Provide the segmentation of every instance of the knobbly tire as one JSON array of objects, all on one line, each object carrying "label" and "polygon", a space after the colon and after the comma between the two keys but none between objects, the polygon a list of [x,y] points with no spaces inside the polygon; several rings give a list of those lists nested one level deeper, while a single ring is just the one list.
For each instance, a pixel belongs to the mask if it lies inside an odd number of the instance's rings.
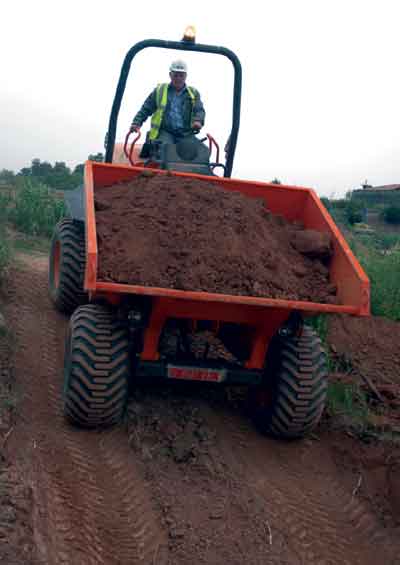
[{"label": "knobbly tire", "polygon": [[55,306],[59,311],[70,315],[78,306],[87,303],[87,295],[84,291],[85,253],[85,242],[83,226],[78,222],[72,219],[66,218],[59,222],[54,229],[51,245],[49,260],[49,291],[50,297]]},{"label": "knobbly tire", "polygon": [[128,330],[118,321],[110,308],[93,304],[77,307],[70,320],[66,341],[64,365],[64,414],[69,421],[76,425],[87,428],[110,426],[120,421],[125,411],[128,398],[128,386],[130,370]]},{"label": "knobbly tire", "polygon": [[276,336],[271,343],[266,365],[265,384],[252,394],[252,411],[256,424],[263,432],[278,438],[301,438],[315,428],[320,419],[325,406],[327,391],[327,370],[326,357],[319,338],[311,328],[304,326],[301,336],[285,337]]}]

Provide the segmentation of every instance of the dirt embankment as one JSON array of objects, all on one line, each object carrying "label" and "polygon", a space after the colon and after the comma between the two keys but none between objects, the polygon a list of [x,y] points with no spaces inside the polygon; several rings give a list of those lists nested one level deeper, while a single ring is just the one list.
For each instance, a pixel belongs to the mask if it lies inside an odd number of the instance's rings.
[{"label": "dirt embankment", "polygon": [[95,189],[95,202],[99,255],[98,280],[197,291],[331,303],[335,302],[335,287],[329,283],[327,266],[331,252],[329,235],[303,229],[302,225],[288,223],[283,217],[271,214],[266,208],[263,200],[249,198],[239,193],[224,190],[207,181],[179,178],[169,175],[152,175],[146,174],[129,183]]},{"label": "dirt embankment", "polygon": [[400,432],[400,324],[387,319],[373,316],[364,318],[348,316],[330,316],[327,341],[331,348],[331,355],[339,366],[350,374],[352,380],[358,382],[376,404],[377,412],[375,419],[377,424],[384,425],[390,421],[390,426]]}]

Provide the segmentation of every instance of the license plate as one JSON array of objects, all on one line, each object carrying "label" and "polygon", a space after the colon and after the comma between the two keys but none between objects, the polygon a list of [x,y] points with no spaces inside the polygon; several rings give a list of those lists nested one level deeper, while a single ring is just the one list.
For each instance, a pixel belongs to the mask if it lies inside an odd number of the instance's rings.
[{"label": "license plate", "polygon": [[226,374],[226,370],[222,369],[201,368],[197,367],[186,367],[180,366],[168,365],[167,370],[168,378],[174,379],[187,380],[201,381],[214,382],[218,383],[225,380]]}]

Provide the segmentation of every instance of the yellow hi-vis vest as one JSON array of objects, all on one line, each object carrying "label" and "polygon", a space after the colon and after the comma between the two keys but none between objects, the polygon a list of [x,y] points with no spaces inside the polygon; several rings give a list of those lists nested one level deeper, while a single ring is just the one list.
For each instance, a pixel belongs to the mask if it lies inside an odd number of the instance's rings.
[{"label": "yellow hi-vis vest", "polygon": [[[167,103],[168,97],[168,83],[162,83],[157,86],[156,97],[157,110],[153,113],[151,121],[151,127],[149,137],[150,140],[155,140],[158,136]],[[191,87],[187,86],[186,87],[192,103],[192,109],[194,104],[195,98],[195,92]]]}]

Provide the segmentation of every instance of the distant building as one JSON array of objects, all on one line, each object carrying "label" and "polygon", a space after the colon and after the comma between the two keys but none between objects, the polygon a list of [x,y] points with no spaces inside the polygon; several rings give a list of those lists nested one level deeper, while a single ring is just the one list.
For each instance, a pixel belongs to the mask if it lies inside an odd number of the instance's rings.
[{"label": "distant building", "polygon": [[400,190],[400,184],[393,184],[377,186],[372,186],[367,184],[363,184],[361,189],[355,190],[355,192],[363,191],[374,192],[379,192],[396,191]]},{"label": "distant building", "polygon": [[366,182],[360,186],[363,187],[352,191],[352,197],[359,201],[363,202],[366,207],[368,208],[377,204],[388,206],[392,205],[399,206],[400,204],[400,184],[392,184],[376,186],[371,185]]}]

